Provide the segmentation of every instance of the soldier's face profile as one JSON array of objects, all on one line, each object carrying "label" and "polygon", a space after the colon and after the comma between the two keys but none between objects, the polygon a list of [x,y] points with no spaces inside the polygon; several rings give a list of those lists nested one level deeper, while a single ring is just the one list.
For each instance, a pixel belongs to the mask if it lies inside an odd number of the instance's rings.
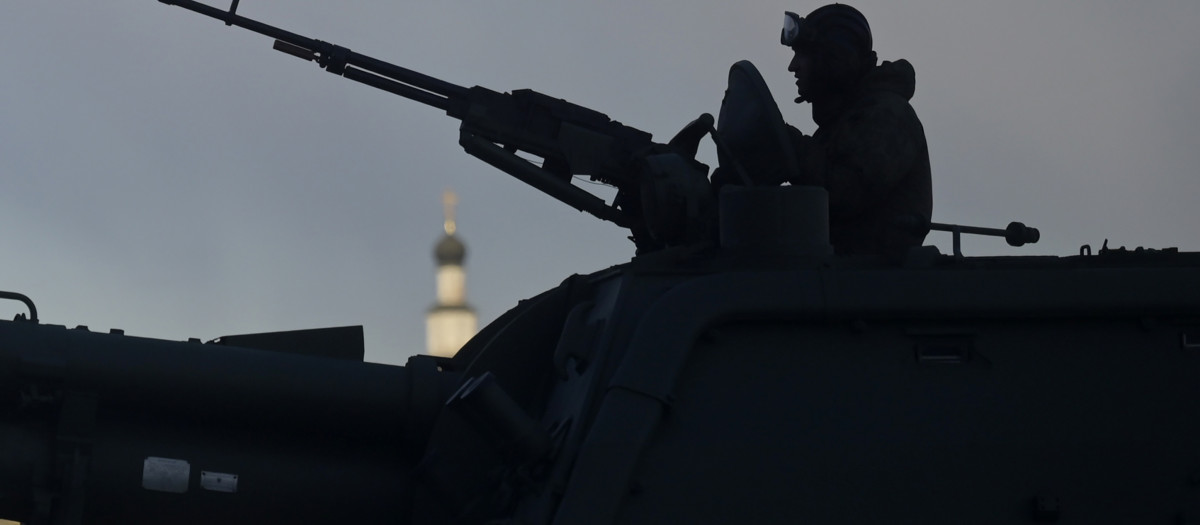
[{"label": "soldier's face profile", "polygon": [[793,57],[788,66],[788,71],[792,72],[796,80],[797,91],[799,95],[804,96],[807,92],[811,82],[812,70],[812,59],[808,54],[799,49],[795,49]]}]

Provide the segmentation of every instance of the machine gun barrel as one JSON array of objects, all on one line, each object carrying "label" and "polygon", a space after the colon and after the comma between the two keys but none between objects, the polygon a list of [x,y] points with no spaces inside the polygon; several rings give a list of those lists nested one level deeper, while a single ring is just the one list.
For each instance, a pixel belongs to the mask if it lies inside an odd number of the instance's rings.
[{"label": "machine gun barrel", "polygon": [[461,112],[461,101],[466,98],[467,89],[460,86],[358,53],[341,46],[306,37],[236,14],[236,0],[228,12],[193,0],[159,0],[163,4],[175,5],[223,21],[228,25],[244,28],[275,39],[275,49],[309,61],[314,61],[329,72],[445,110],[452,115]]},{"label": "machine gun barrel", "polygon": [[[466,88],[329,43],[295,34],[236,14],[237,0],[226,11],[192,0],[159,0],[163,4],[175,5],[275,39],[274,49],[314,62],[331,73],[441,109],[461,122],[460,144],[470,154],[575,208],[627,228],[634,228],[641,210],[629,207],[640,189],[630,169],[637,156],[653,147],[651,134],[622,124],[597,111],[527,89],[501,93],[478,86]],[[617,187],[618,195],[612,204],[573,184],[573,176],[590,176],[592,180]],[[518,152],[541,158],[540,162],[532,161]]]}]

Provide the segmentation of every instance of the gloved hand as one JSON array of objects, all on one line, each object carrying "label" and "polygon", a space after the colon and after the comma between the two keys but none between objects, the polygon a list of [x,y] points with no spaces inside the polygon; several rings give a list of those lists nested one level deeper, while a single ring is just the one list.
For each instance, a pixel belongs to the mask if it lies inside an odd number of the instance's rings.
[{"label": "gloved hand", "polygon": [[677,153],[689,159],[694,159],[697,153],[699,143],[705,135],[709,133],[713,130],[715,119],[711,114],[703,113],[699,117],[683,127],[667,144]]}]

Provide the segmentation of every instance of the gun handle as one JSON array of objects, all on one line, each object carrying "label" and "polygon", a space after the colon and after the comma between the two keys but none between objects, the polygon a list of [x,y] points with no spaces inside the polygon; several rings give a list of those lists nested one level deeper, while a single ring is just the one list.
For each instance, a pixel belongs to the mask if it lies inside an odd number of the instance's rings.
[{"label": "gun handle", "polygon": [[316,59],[314,51],[277,39],[273,45],[273,49],[280,51],[285,53],[308,61],[312,61]]}]

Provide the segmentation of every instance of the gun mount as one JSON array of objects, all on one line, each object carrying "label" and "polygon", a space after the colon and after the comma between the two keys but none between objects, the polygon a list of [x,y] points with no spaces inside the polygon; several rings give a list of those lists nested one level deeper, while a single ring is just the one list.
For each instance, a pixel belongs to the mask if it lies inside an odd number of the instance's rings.
[{"label": "gun mount", "polygon": [[[23,302],[30,313],[0,324],[0,515],[29,524],[154,523],[506,523],[545,524],[811,522],[864,523],[1144,523],[1180,521],[1199,510],[1200,381],[1200,253],[1110,250],[1067,257],[966,257],[917,248],[901,261],[833,256],[824,224],[824,189],[752,185],[775,152],[744,153],[762,144],[732,132],[736,121],[724,120],[723,164],[748,182],[721,190],[716,241],[651,251],[603,272],[576,276],[521,303],[486,327],[453,358],[414,357],[403,368],[362,362],[362,336],[355,327],[223,337],[209,342],[157,340],[42,324],[29,297],[4,291],[0,297]],[[502,151],[490,159],[507,166],[513,149],[488,123],[471,121],[483,99],[511,109],[522,96],[433,85],[411,92],[378,79],[421,78],[338,48],[236,17],[236,0],[228,12],[178,1],[227,23],[282,34],[286,50],[462,114],[465,130]],[[644,176],[665,187],[694,178],[685,143],[713,128],[712,118],[703,118],[649,170],[598,172],[633,199],[647,190]],[[588,163],[548,148],[545,163],[513,169],[558,188]],[[651,219],[663,203],[639,197],[642,207],[602,204],[652,234],[672,231]],[[1010,243],[1036,241],[1038,231],[1018,225],[1002,230],[924,223],[912,227],[1006,236]],[[758,91],[749,64],[735,66],[739,85]],[[611,121],[578,117],[612,132]],[[731,96],[727,104],[763,102]]]}]

